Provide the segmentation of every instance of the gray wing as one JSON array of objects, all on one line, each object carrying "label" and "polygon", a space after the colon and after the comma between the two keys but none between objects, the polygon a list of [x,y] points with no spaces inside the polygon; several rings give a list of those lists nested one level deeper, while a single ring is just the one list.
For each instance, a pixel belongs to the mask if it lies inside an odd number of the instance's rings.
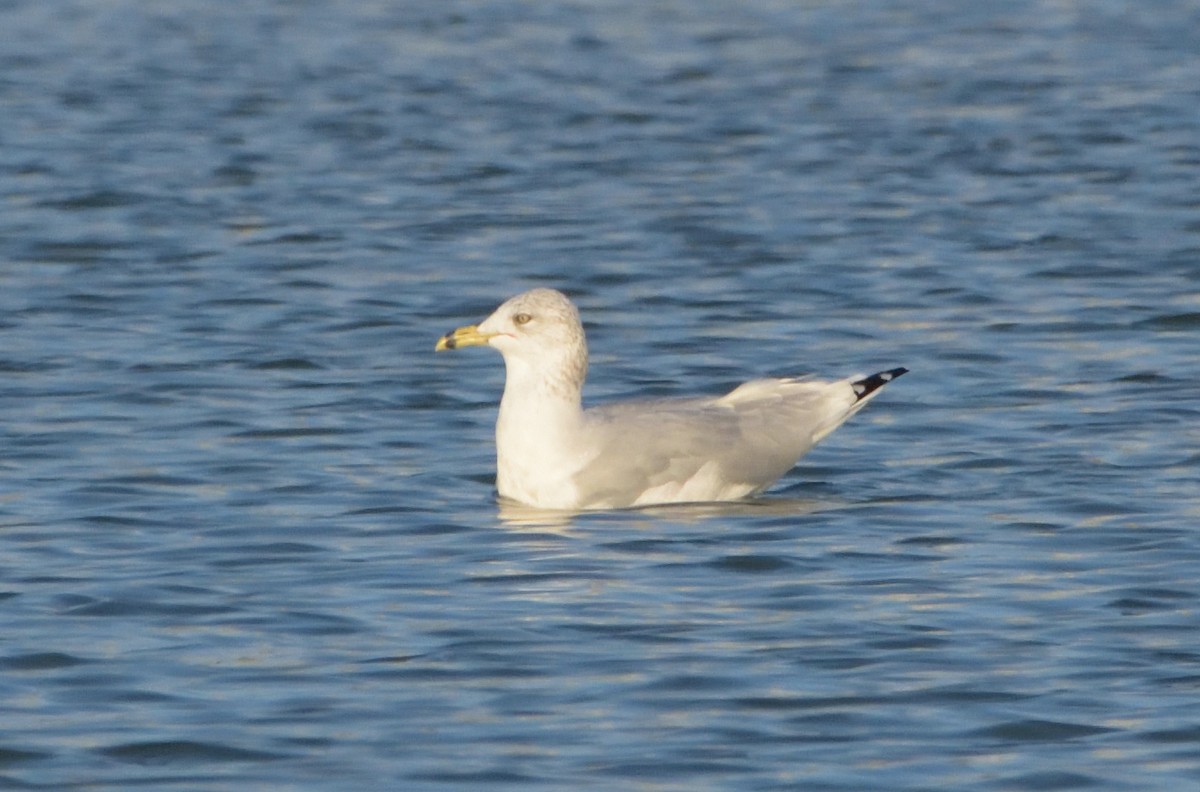
[{"label": "gray wing", "polygon": [[787,380],[756,380],[718,399],[666,400],[613,404],[585,411],[585,432],[590,450],[589,460],[574,478],[584,502],[629,505],[648,488],[689,479],[708,463],[715,463],[722,481],[747,485],[751,491],[762,490],[789,470],[801,455],[854,411],[856,398],[848,381],[826,382]]}]

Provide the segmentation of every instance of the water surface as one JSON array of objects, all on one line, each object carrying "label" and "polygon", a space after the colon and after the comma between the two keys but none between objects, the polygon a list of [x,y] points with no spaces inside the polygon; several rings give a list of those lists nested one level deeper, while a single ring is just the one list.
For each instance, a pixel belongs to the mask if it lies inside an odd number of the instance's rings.
[{"label": "water surface", "polygon": [[[688,3],[488,4],[15,2],[0,3],[0,257],[0,686],[0,787],[40,789],[431,789],[1182,790],[1200,781],[1200,535],[1197,332],[1200,328],[1200,12],[1194,3]],[[761,374],[912,369],[763,497],[748,503],[571,515],[533,513],[495,501],[491,433],[504,371],[486,350],[433,356],[435,338],[533,284],[564,288],[581,304],[592,343],[591,399],[719,391]]]}]

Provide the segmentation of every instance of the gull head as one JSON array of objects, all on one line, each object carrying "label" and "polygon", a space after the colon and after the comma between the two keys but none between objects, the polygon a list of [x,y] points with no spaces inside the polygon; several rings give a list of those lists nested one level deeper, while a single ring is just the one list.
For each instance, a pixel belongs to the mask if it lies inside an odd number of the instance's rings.
[{"label": "gull head", "polygon": [[451,331],[438,340],[435,349],[441,351],[471,346],[491,346],[503,355],[510,375],[539,379],[577,389],[581,389],[587,366],[587,350],[583,328],[577,309],[565,295],[553,289],[539,288],[512,297],[499,306],[487,319],[477,325],[468,325]]}]

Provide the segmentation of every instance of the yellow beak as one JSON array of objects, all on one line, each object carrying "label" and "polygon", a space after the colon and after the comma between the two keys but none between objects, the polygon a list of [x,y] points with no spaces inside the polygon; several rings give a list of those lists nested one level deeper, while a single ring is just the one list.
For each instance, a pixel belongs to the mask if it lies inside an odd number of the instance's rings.
[{"label": "yellow beak", "polygon": [[476,325],[471,325],[458,328],[448,333],[439,339],[435,347],[435,351],[453,350],[462,347],[487,345],[490,339],[497,334],[480,332]]}]

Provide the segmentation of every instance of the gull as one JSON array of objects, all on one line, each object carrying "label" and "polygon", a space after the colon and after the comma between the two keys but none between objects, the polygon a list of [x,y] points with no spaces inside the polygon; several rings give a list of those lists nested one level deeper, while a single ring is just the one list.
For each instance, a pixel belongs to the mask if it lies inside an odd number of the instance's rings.
[{"label": "gull", "polygon": [[507,371],[496,424],[497,486],[500,497],[538,508],[566,510],[614,509],[662,504],[737,500],[760,493],[795,466],[800,457],[869,402],[883,386],[908,371],[899,367],[867,376],[828,381],[805,378],[754,379],[719,397],[676,398],[621,402],[583,408],[582,390],[587,370],[587,345],[578,310],[563,293],[549,288],[536,288],[508,299],[481,323],[457,328],[437,340],[436,351],[488,345],[501,353]]}]

